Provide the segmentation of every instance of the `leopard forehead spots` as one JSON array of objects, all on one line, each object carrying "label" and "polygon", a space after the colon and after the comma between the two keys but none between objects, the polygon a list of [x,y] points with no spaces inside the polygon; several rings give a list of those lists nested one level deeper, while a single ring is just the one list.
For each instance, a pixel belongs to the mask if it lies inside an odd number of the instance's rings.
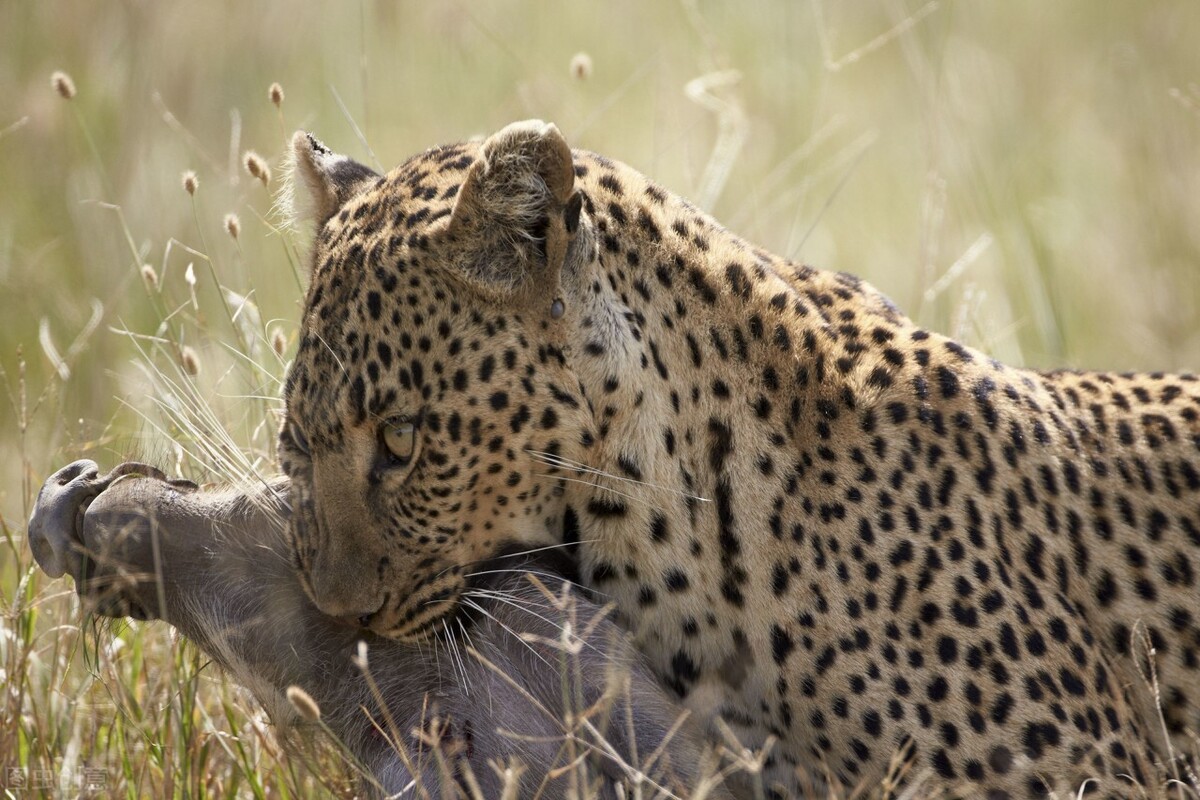
[{"label": "leopard forehead spots", "polygon": [[[409,636],[451,608],[469,584],[472,565],[507,548],[566,545],[588,585],[610,598],[662,679],[714,731],[718,716],[749,746],[778,741],[763,779],[781,797],[801,791],[799,774],[828,772],[848,786],[878,778],[901,746],[910,746],[922,772],[952,792],[1011,798],[1072,793],[1087,779],[1100,795],[1124,796],[1126,774],[1145,786],[1156,781],[1153,764],[1200,725],[1200,619],[1194,611],[1200,556],[1200,385],[1192,376],[1041,373],[1009,367],[913,323],[876,289],[855,278],[794,264],[743,241],[699,210],[619,162],[567,147],[553,126],[523,122],[479,143],[430,150],[381,179],[348,170],[354,184],[320,228],[299,353],[288,379],[288,415],[280,452],[300,491],[297,560],[327,607],[378,614],[384,635]],[[394,418],[418,428],[411,461],[393,465],[379,431]],[[1161,702],[1138,679],[1147,647],[1154,647]]]}]

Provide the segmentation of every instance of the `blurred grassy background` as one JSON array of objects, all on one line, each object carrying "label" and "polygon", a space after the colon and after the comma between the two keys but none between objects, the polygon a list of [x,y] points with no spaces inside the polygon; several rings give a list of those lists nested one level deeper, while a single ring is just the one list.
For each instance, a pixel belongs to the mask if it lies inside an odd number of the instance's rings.
[{"label": "blurred grassy background", "polygon": [[[202,252],[209,243],[220,281],[240,293],[253,288],[264,319],[296,320],[298,290],[280,240],[257,219],[270,213],[270,195],[239,168],[241,152],[250,148],[277,162],[286,132],[310,127],[335,148],[371,162],[348,121],[353,118],[386,168],[432,144],[489,132],[514,119],[536,116],[557,122],[573,144],[623,159],[679,192],[708,204],[721,220],[758,243],[821,267],[854,272],[874,282],[919,320],[1028,366],[1166,369],[1196,367],[1200,350],[1200,4],[1187,0],[1097,5],[1089,0],[930,3],[910,2],[642,3],[206,3],[200,4],[11,2],[0,7],[0,128],[12,125],[0,141],[0,362],[13,385],[18,344],[26,349],[30,394],[50,392],[27,440],[39,468],[101,436],[122,456],[139,428],[118,406],[132,350],[108,325],[152,333],[155,317],[115,214],[94,201],[120,204],[142,259],[177,283],[191,257],[177,246],[163,259],[171,237]],[[713,92],[737,108],[724,123],[743,132],[742,148],[720,153],[729,180],[715,199],[702,182],[721,127],[717,115],[685,96],[689,80],[734,69],[741,79]],[[91,316],[93,297],[104,305],[102,326],[70,361],[70,381],[59,382],[38,341],[39,321],[62,352]],[[14,459],[1,460],[0,508],[10,520],[21,518]],[[80,94],[68,105],[51,92],[48,76],[58,68],[74,76]],[[199,174],[198,229],[178,177],[187,168]],[[590,79],[574,80],[567,65],[582,50],[595,64]],[[282,125],[265,92],[274,80],[286,89]],[[221,228],[229,211],[242,218],[241,251]],[[0,404],[0,440],[9,446],[14,409]],[[91,133],[93,154],[75,113]]]},{"label": "blurred grassy background", "polygon": [[[134,453],[162,461],[172,447],[134,412],[150,412],[137,350],[117,328],[152,335],[171,311],[170,337],[196,349],[208,377],[205,391],[238,443],[255,442],[268,462],[272,423],[261,426],[270,397],[284,361],[226,386],[232,331],[211,279],[255,300],[258,356],[276,329],[293,336],[300,295],[292,261],[302,238],[273,231],[269,220],[285,136],[297,127],[310,128],[334,148],[387,167],[432,144],[490,132],[513,120],[535,116],[556,122],[573,144],[621,159],[708,208],[733,229],[771,249],[820,267],[854,272],[872,281],[917,319],[1017,364],[1115,369],[1194,369],[1200,366],[1200,7],[1195,0],[1097,3],[1093,0],[690,2],[328,2],[83,3],[13,0],[0,4],[0,360],[8,395],[0,399],[0,508],[13,550],[0,552],[0,582],[10,622],[34,596],[66,624],[74,611],[69,597],[44,597],[63,588],[32,572],[20,540],[32,493],[51,469],[83,455],[109,466]],[[240,162],[249,148],[264,155],[276,172],[268,188],[249,177]],[[50,88],[54,69],[73,75],[79,94],[68,104]],[[576,52],[588,53],[593,67],[583,80],[568,68]],[[180,174],[190,168],[201,182],[193,202],[181,189]],[[191,307],[184,275],[193,262],[200,299]],[[266,97],[273,80],[287,93],[280,115]],[[147,294],[139,269],[152,264],[161,284]],[[237,242],[223,228],[228,212],[241,218]],[[8,703],[3,724],[9,731],[22,707]]]}]

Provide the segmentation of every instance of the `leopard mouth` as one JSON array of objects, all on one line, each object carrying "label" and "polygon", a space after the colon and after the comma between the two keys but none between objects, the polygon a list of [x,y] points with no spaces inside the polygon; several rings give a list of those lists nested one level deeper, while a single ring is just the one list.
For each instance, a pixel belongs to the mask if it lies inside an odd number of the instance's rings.
[{"label": "leopard mouth", "polygon": [[513,544],[486,560],[474,563],[464,577],[425,596],[412,599],[397,621],[385,620],[383,613],[390,599],[386,593],[380,610],[360,626],[384,638],[413,643],[427,641],[447,626],[457,630],[460,626],[469,631],[488,613],[473,595],[502,591],[502,584],[511,583],[514,577],[526,573],[550,573],[574,582],[575,568],[568,558],[552,551],[540,551],[532,555],[527,547]]},{"label": "leopard mouth", "polygon": [[578,585],[578,571],[573,561],[559,550],[541,548],[532,553],[527,545],[512,544],[490,558],[475,564],[465,574],[465,583],[456,600],[456,608],[448,615],[459,619],[468,631],[489,613],[484,606],[505,601],[493,599],[510,591],[515,582],[530,576],[556,586],[564,582]]},{"label": "leopard mouth", "polygon": [[[462,584],[454,584],[438,590],[427,596],[415,598],[401,612],[399,619],[385,620],[381,612],[374,615],[366,627],[381,636],[402,642],[417,643],[426,641],[445,625],[456,619],[462,610],[460,600],[463,589]],[[390,593],[385,593],[382,609],[387,609]]]}]

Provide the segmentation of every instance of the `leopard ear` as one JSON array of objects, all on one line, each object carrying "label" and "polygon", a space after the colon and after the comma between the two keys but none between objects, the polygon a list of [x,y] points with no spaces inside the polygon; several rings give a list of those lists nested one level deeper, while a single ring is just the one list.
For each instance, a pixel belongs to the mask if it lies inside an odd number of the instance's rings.
[{"label": "leopard ear", "polygon": [[574,189],[575,174],[571,150],[556,126],[537,120],[530,120],[509,125],[484,141],[479,158],[472,165],[459,190],[447,230],[447,240],[454,252],[455,262],[469,280],[493,292],[508,293],[531,281],[554,290],[574,226],[566,226],[568,206],[577,207]]},{"label": "leopard ear", "polygon": [[313,135],[303,131],[297,131],[292,138],[288,173],[280,203],[292,221],[309,220],[319,230],[342,205],[380,177],[376,172],[348,157],[334,153]]}]

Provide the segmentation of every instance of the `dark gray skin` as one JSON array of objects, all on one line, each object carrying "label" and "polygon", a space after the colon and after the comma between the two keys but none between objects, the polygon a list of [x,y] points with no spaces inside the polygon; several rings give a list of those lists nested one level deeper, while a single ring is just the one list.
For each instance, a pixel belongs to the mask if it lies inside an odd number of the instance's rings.
[{"label": "dark gray skin", "polygon": [[[463,631],[454,630],[461,658],[453,656],[444,641],[417,646],[379,638],[350,621],[325,616],[309,601],[297,577],[286,541],[288,481],[280,478],[253,491],[204,491],[187,481],[170,481],[156,468],[129,462],[102,476],[92,461],[77,461],[48,478],[29,522],[29,541],[38,564],[54,578],[69,572],[87,606],[102,616],[165,620],[194,642],[255,694],[279,725],[302,720],[285,696],[288,686],[299,686],[319,704],[322,722],[358,758],[384,793],[398,793],[416,778],[436,798],[447,780],[457,782],[468,764],[485,797],[499,797],[504,783],[488,762],[517,757],[525,766],[520,796],[532,796],[546,780],[541,797],[566,797],[572,779],[547,775],[573,757],[563,747],[563,721],[571,713],[609,696],[608,712],[590,716],[596,731],[578,730],[579,754],[603,737],[625,763],[641,767],[680,719],[680,708],[664,692],[599,605],[574,588],[572,604],[559,609],[527,577],[533,572],[553,594],[561,596],[570,562],[548,553],[482,564],[480,592],[504,592],[504,597],[476,594],[481,613],[462,621],[471,645],[492,667],[466,653]],[[685,797],[696,784],[704,748],[687,722],[673,732],[664,753],[648,771],[657,783]],[[602,797],[612,797],[625,774],[615,759],[596,750],[587,770]],[[574,656],[555,646],[565,619],[579,632],[598,620]],[[388,707],[383,715],[363,672],[353,661],[365,641],[370,673]],[[440,727],[441,761],[412,732]],[[398,730],[402,744],[398,751],[371,721],[384,731]],[[575,698],[568,707],[564,699],[563,663]],[[619,675],[627,677],[628,689],[617,689]],[[518,633],[540,638],[522,642]]]}]

